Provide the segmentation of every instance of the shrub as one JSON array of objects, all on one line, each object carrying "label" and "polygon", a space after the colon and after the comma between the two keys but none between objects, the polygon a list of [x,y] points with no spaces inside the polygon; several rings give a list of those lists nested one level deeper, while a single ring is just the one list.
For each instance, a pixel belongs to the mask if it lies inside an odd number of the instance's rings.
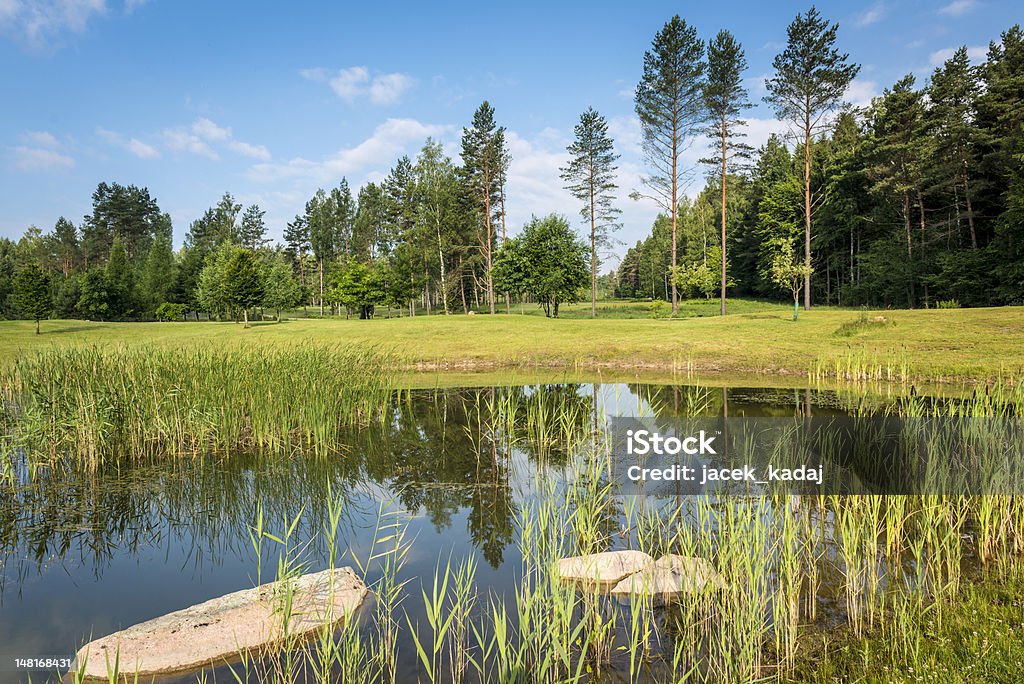
[{"label": "shrub", "polygon": [[161,321],[170,322],[182,320],[187,310],[187,305],[183,304],[167,302],[164,302],[157,306],[155,313],[157,320]]}]

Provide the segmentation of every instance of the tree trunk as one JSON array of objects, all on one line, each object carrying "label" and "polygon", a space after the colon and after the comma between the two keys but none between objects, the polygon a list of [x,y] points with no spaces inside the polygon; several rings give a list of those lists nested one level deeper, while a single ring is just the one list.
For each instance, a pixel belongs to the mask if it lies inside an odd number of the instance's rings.
[{"label": "tree trunk", "polygon": [[591,156],[589,170],[590,210],[590,215],[591,229],[590,233],[591,251],[591,262],[592,318],[596,318],[596,296],[597,284],[596,261],[596,236],[595,197],[595,184],[593,159]]},{"label": "tree trunk", "polygon": [[324,288],[324,266],[323,261],[321,258],[319,261],[319,306],[321,319],[324,314],[324,302],[323,298]]},{"label": "tree trunk", "polygon": [[810,104],[808,100],[805,117],[805,148],[804,155],[805,167],[804,171],[805,195],[805,265],[809,269],[805,272],[804,293],[804,309],[808,311],[811,307],[810,278],[811,254],[811,210],[810,175],[810,153],[811,137]]},{"label": "tree trunk", "polygon": [[965,201],[972,249],[976,250],[978,246],[970,190],[967,169],[965,160],[963,170],[962,179],[965,195]]},{"label": "tree trunk", "polygon": [[[673,276],[677,265],[677,234],[678,202],[677,198],[678,190],[677,168],[678,164],[678,124],[674,115],[672,133],[671,192],[672,242],[671,265]],[[672,304],[671,311],[674,318],[678,313],[678,295],[674,276],[671,283],[671,300]]]},{"label": "tree trunk", "polygon": [[248,308],[243,306],[243,310],[244,328],[248,328],[249,326],[248,315]]},{"label": "tree trunk", "polygon": [[727,195],[726,184],[727,162],[726,115],[723,110],[721,125],[721,249],[720,314],[726,316],[726,205]]},{"label": "tree trunk", "polygon": [[36,318],[36,335],[40,335],[40,319]]},{"label": "tree trunk", "polygon": [[[925,241],[926,215],[922,192],[919,188],[917,191],[917,197],[919,209],[919,223],[920,231],[919,254],[919,260],[923,263],[925,259]],[[928,285],[926,281],[922,283],[925,309],[928,307],[929,297]]]},{"label": "tree trunk", "polygon": [[909,193],[904,190],[903,197],[903,208],[906,238],[907,244],[908,266],[911,270],[909,281],[909,307],[914,308],[915,295],[914,286],[914,279],[912,269],[913,264],[912,253],[912,243],[911,224],[909,215],[910,205]]}]

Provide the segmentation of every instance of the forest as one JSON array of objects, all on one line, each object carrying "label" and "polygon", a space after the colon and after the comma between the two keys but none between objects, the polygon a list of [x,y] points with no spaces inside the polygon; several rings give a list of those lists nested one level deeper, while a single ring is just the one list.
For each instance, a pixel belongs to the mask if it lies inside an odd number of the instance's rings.
[{"label": "forest", "polygon": [[[485,100],[462,131],[459,159],[447,157],[440,142],[428,138],[415,158],[399,157],[384,180],[353,188],[346,179],[316,192],[281,231],[283,242],[270,243],[263,208],[242,205],[228,192],[189,227],[178,250],[170,217],[148,188],[101,181],[92,196],[92,210],[77,223],[62,216],[49,231],[30,226],[19,240],[0,239],[0,318],[123,320],[245,318],[257,310],[276,316],[300,306],[309,313],[354,316],[439,314],[504,311],[514,302],[533,302],[555,317],[562,302],[608,297],[672,301],[674,314],[679,297],[721,297],[755,297],[823,305],[907,308],[1010,305],[1024,302],[1024,36],[1016,25],[991,42],[985,60],[975,65],[963,46],[921,83],[909,73],[860,110],[842,100],[860,66],[835,47],[839,28],[812,8],[789,24],[787,46],[775,59],[765,99],[792,134],[772,137],[757,150],[744,143],[744,111],[750,106],[743,46],[726,30],[707,40],[677,15],[664,25],[643,57],[643,75],[634,92],[647,173],[632,197],[653,199],[662,209],[647,238],[631,246],[613,268],[614,234],[619,228],[617,153],[605,118],[589,107],[580,117],[561,177],[579,203],[583,230],[577,234],[569,218],[550,214],[518,227],[506,221],[507,178],[513,160],[493,107]],[[695,141],[709,142],[713,156],[692,169],[682,163],[683,150]],[[705,184],[691,196],[684,191],[699,177]]]}]

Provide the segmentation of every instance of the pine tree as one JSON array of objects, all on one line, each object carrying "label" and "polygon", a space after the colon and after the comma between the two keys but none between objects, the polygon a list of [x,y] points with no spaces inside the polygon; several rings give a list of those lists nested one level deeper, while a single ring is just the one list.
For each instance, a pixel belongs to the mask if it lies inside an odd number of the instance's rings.
[{"label": "pine tree", "polygon": [[508,164],[508,155],[504,145],[504,129],[497,126],[494,120],[494,108],[485,100],[475,112],[471,127],[463,128],[462,145],[463,172],[478,218],[478,241],[484,261],[487,296],[490,312],[495,313],[495,297],[492,271],[495,236],[495,213],[501,206],[501,180]]},{"label": "pine tree", "polygon": [[580,214],[590,225],[591,291],[592,317],[596,317],[598,247],[607,247],[610,231],[621,227],[616,221],[621,211],[613,205],[615,197],[613,192],[618,186],[614,183],[617,167],[615,163],[619,156],[614,150],[614,144],[608,133],[608,122],[592,108],[588,108],[582,115],[574,130],[575,140],[567,147],[570,157],[569,164],[561,169],[561,178],[569,184],[564,187],[583,203]]},{"label": "pine tree", "polygon": [[741,112],[750,106],[742,79],[747,63],[742,47],[728,31],[722,30],[708,46],[708,72],[704,92],[704,99],[711,121],[709,135],[719,144],[720,154],[721,207],[721,244],[720,305],[721,316],[726,314],[727,254],[726,246],[728,163],[731,158],[748,157],[751,149],[748,145],[732,142],[735,138],[745,135],[737,130],[746,124],[740,117]]},{"label": "pine tree", "polygon": [[241,222],[238,230],[239,240],[243,246],[256,251],[268,242],[266,238],[265,212],[259,206],[254,204],[246,208],[242,215]]},{"label": "pine tree", "polygon": [[776,74],[765,82],[769,94],[764,99],[773,106],[778,116],[793,123],[803,133],[804,170],[805,228],[804,251],[806,281],[803,288],[805,310],[811,307],[810,279],[812,258],[811,254],[812,216],[811,183],[811,149],[814,136],[828,129],[830,122],[826,116],[840,106],[846,89],[859,72],[859,65],[848,63],[849,55],[836,51],[835,46],[839,24],[831,24],[813,7],[805,14],[798,14],[787,30],[788,41],[785,50],[774,58],[773,65]]},{"label": "pine tree", "polygon": [[50,287],[49,277],[36,264],[31,264],[22,270],[16,275],[14,283],[15,304],[25,315],[36,322],[36,334],[40,335],[40,320],[49,316],[53,308]]},{"label": "pine tree", "polygon": [[[633,192],[633,198],[646,197],[657,202],[670,216],[672,229],[671,268],[677,267],[677,233],[680,181],[685,172],[680,167],[680,155],[705,118],[703,103],[704,45],[697,35],[696,29],[676,14],[655,36],[651,49],[644,54],[643,75],[635,93],[635,110],[640,120],[645,158],[652,174],[642,179],[647,193]],[[671,284],[672,314],[678,314],[678,295],[676,287]]]}]

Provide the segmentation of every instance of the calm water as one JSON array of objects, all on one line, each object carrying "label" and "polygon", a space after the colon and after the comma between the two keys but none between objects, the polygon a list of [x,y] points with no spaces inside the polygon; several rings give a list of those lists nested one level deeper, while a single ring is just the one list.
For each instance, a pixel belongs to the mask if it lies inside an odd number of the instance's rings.
[{"label": "calm water", "polygon": [[[439,561],[475,555],[478,561],[477,584],[482,593],[511,591],[520,563],[515,541],[515,517],[521,503],[531,496],[537,468],[547,477],[562,477],[568,457],[556,443],[538,443],[527,436],[510,449],[491,442],[485,434],[487,406],[499,400],[532,405],[536,416],[547,416],[561,410],[582,423],[600,416],[667,415],[746,416],[843,415],[851,401],[831,392],[743,388],[700,390],[692,387],[565,384],[414,391],[397,396],[391,423],[352,433],[342,454],[330,457],[234,454],[154,466],[133,466],[90,475],[51,475],[4,493],[0,506],[0,681],[19,681],[26,677],[13,669],[15,657],[70,657],[82,643],[131,625],[256,583],[256,554],[249,536],[261,501],[268,530],[281,532],[296,515],[301,519],[293,538],[310,545],[305,556],[309,572],[328,566],[323,534],[329,491],[346,501],[339,537],[350,554],[366,557],[380,510],[401,516],[415,540],[404,571],[414,596],[419,595],[419,577],[431,578]],[[272,578],[279,548],[265,544],[263,582]],[[411,670],[413,654],[411,645],[400,650]],[[404,604],[415,622],[418,600]],[[349,555],[338,564],[352,564]]]}]

